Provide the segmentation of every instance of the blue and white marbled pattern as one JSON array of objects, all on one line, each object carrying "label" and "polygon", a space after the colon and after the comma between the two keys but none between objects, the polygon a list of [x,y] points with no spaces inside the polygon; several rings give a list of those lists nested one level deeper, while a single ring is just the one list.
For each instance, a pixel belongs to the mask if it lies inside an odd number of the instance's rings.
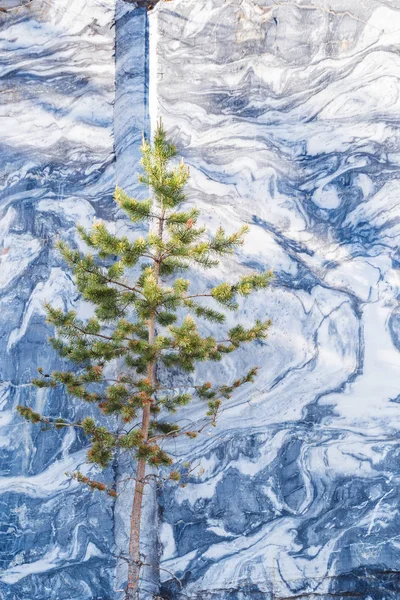
[{"label": "blue and white marbled pattern", "polygon": [[[28,384],[38,365],[57,366],[57,359],[47,346],[42,304],[43,298],[70,306],[78,303],[72,283],[52,246],[57,235],[73,241],[76,221],[89,225],[95,216],[112,219],[111,192],[115,181],[134,192],[140,133],[148,128],[147,104],[149,92],[152,123],[161,114],[192,169],[191,200],[204,210],[208,226],[233,228],[244,221],[252,225],[239,270],[232,261],[222,267],[227,278],[250,267],[275,267],[274,288],[242,306],[248,318],[270,316],[275,323],[268,342],[208,373],[231,378],[256,361],[261,374],[254,388],[243,391],[228,404],[217,428],[190,445],[176,444],[177,458],[189,455],[204,470],[185,488],[165,490],[160,498],[163,597],[229,600],[330,597],[378,600],[400,597],[399,552],[399,379],[400,317],[397,279],[399,231],[399,75],[398,38],[400,11],[396,1],[340,2],[178,0],[157,6],[150,18],[151,40],[147,45],[145,13],[118,0],[115,28],[113,0],[36,1],[1,15],[2,117],[0,314],[1,348],[1,554],[0,597],[5,600],[74,600],[115,598],[124,578],[123,565],[114,585],[112,553],[125,547],[129,489],[115,508],[70,482],[63,474],[84,462],[83,441],[72,434],[43,434],[22,424],[13,411],[18,402],[68,415],[65,397],[36,395]],[[147,539],[146,553],[156,556],[157,546]],[[193,407],[187,417],[201,418],[201,407]],[[182,591],[168,571],[183,579]]]},{"label": "blue and white marbled pattern", "polygon": [[[190,199],[207,214],[207,225],[233,228],[246,221],[250,226],[248,242],[240,254],[240,269],[227,262],[222,271],[230,279],[249,268],[275,268],[274,288],[243,305],[246,316],[273,318],[270,339],[226,364],[209,370],[209,376],[232,378],[256,362],[261,370],[256,384],[228,402],[217,428],[193,445],[177,445],[177,455],[183,458],[188,453],[205,470],[186,487],[162,493],[161,502],[163,557],[161,565],[183,580],[182,597],[220,600],[334,597],[377,599],[400,598],[400,394],[400,324],[398,275],[400,230],[400,61],[399,54],[400,6],[397,2],[320,0],[316,2],[179,0],[158,6],[151,20],[151,75],[157,81],[152,120],[160,114],[192,170]],[[164,597],[179,598],[179,584],[166,572],[162,572]]]},{"label": "blue and white marbled pattern", "polygon": [[[118,2],[117,36],[113,27],[116,7],[114,0],[36,0],[27,6],[0,13],[1,98],[0,301],[0,390],[1,406],[0,435],[0,508],[1,522],[0,553],[0,599],[5,600],[56,600],[110,599],[115,597],[114,575],[115,529],[112,501],[92,494],[66,477],[65,472],[80,467],[85,469],[85,441],[72,432],[41,432],[39,428],[26,425],[15,413],[15,405],[25,403],[53,415],[71,417],[75,414],[65,396],[59,393],[37,393],[29,384],[39,365],[48,371],[61,365],[45,341],[50,332],[45,323],[43,305],[44,298],[66,308],[77,307],[77,295],[71,279],[53,246],[58,235],[75,244],[77,222],[90,226],[96,216],[107,220],[113,217],[112,191],[117,179],[131,190],[138,156],[138,132],[147,128],[146,119],[145,53],[131,50],[133,18],[137,38],[145,43],[146,20],[131,6]],[[129,180],[123,178],[128,160],[133,171]],[[116,116],[119,110],[125,117],[114,122],[114,99]],[[132,63],[125,69],[124,59]],[[5,8],[18,5],[11,2]]]}]

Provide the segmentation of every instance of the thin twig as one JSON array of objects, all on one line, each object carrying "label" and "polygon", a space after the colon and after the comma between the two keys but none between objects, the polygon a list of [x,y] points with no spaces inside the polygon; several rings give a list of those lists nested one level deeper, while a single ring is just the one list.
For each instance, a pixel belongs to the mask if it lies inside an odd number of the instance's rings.
[{"label": "thin twig", "polygon": [[[133,292],[138,293],[143,296],[143,292],[137,288],[135,287],[131,287],[119,281],[114,280],[104,275],[103,273],[94,271],[91,270],[83,267],[83,271],[87,273],[99,276],[103,278],[106,282],[118,285]],[[151,256],[145,255],[142,256],[150,257],[151,259]]]}]

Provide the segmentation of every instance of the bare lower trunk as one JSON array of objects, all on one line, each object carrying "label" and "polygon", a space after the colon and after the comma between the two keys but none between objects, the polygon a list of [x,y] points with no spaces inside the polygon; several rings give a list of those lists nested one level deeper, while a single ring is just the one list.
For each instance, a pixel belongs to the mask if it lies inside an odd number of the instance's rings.
[{"label": "bare lower trunk", "polygon": [[139,591],[139,581],[141,565],[140,548],[141,520],[143,495],[146,464],[146,460],[139,460],[137,467],[134,498],[131,516],[129,550],[129,566],[128,573],[127,600],[137,600]]},{"label": "bare lower trunk", "polygon": [[[128,582],[127,589],[127,600],[138,600],[139,594],[139,581],[141,565],[140,546],[141,522],[143,495],[145,482],[146,460],[142,459],[138,461],[136,476],[134,497],[131,516],[130,529],[129,554]],[[147,441],[149,428],[150,416],[150,403],[143,408],[142,422],[141,429],[144,441]],[[153,317],[149,324],[149,343],[152,344],[154,340],[154,332],[155,326]],[[148,377],[153,383],[155,366],[154,363],[150,363],[148,369]]]}]

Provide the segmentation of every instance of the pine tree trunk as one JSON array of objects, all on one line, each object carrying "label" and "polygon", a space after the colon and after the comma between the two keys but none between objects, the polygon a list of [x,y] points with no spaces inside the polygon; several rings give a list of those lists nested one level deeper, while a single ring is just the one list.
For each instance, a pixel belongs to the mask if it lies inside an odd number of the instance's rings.
[{"label": "pine tree trunk", "polygon": [[[136,476],[134,497],[131,515],[130,530],[129,553],[128,583],[127,586],[127,600],[138,600],[139,596],[139,582],[141,566],[140,546],[141,526],[142,505],[143,501],[143,494],[145,482],[146,460],[143,459],[138,461]],[[149,427],[150,415],[150,404],[143,409],[142,426],[143,439],[147,440]],[[151,373],[154,369],[154,365],[151,365]]]},{"label": "pine tree trunk", "polygon": [[[127,600],[138,600],[139,595],[140,560],[141,562],[140,550],[141,518],[142,513],[143,493],[145,482],[146,460],[143,459],[138,461],[136,476],[134,498],[131,516],[129,550],[129,563],[127,593]],[[143,408],[142,422],[141,429],[144,441],[148,440],[148,436],[150,417],[150,403]],[[149,344],[153,344],[155,335],[155,321],[154,317],[149,322]],[[153,384],[154,380],[155,362],[148,364],[148,378]]]},{"label": "pine tree trunk", "polygon": [[131,516],[129,550],[129,566],[128,573],[127,600],[137,600],[139,588],[140,564],[140,541],[142,504],[144,483],[146,464],[145,459],[138,462],[135,487],[134,499]]},{"label": "pine tree trunk", "polygon": [[[131,515],[130,530],[128,578],[126,600],[139,600],[139,584],[141,565],[140,546],[141,524],[144,484],[145,486],[146,459],[138,461],[136,476],[134,497]],[[141,430],[144,442],[148,439],[150,416],[150,403],[143,408]],[[155,336],[155,316],[154,314],[148,323],[148,339],[149,345],[154,344]],[[147,376],[153,385],[155,382],[155,361],[148,364],[148,369]],[[161,239],[163,234],[164,212],[159,222],[159,229],[158,233]],[[156,262],[155,269],[156,280],[158,284],[159,274],[159,262]]]}]

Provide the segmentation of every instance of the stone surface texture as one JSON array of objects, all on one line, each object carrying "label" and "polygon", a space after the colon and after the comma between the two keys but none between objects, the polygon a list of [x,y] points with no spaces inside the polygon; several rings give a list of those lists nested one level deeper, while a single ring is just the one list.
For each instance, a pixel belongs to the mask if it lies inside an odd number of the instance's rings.
[{"label": "stone surface texture", "polygon": [[[160,555],[161,585],[158,592],[157,569],[145,573],[144,598],[160,597],[170,600],[264,600],[303,599],[398,600],[400,596],[400,321],[398,268],[400,263],[400,6],[398,0],[175,0],[160,3],[150,12],[122,0],[4,0],[5,12],[0,12],[0,471],[0,600],[122,600],[125,569],[115,558],[124,548],[131,490],[124,488],[116,505],[70,481],[64,472],[85,468],[85,440],[71,430],[51,433],[24,424],[15,413],[16,404],[26,404],[56,416],[79,416],[84,409],[59,393],[37,393],[29,384],[39,365],[50,371],[61,363],[46,343],[50,331],[44,320],[43,300],[86,311],[54,246],[57,236],[76,244],[76,222],[88,226],[99,216],[117,231],[127,230],[127,222],[113,208],[112,191],[116,183],[139,195],[136,180],[140,137],[161,117],[192,172],[187,203],[201,208],[204,223],[213,231],[221,224],[231,232],[245,222],[251,226],[246,245],[216,273],[195,273],[196,288],[205,289],[222,276],[230,280],[253,269],[273,268],[276,276],[270,289],[241,304],[243,321],[269,317],[274,321],[269,339],[219,365],[200,369],[211,380],[232,380],[253,364],[260,366],[257,382],[228,401],[216,428],[206,428],[198,440],[171,445],[178,464],[189,459],[196,467],[187,487],[163,488],[145,517],[152,533],[146,540],[145,552],[155,563]],[[197,404],[186,411],[184,419],[201,420],[205,409]],[[124,467],[103,474],[109,481],[124,478]]]},{"label": "stone surface texture", "polygon": [[[271,290],[244,304],[246,315],[272,318],[273,326],[268,342],[213,370],[214,377],[235,377],[245,365],[257,363],[261,370],[256,386],[231,400],[211,437],[203,436],[197,447],[184,446],[177,451],[198,460],[205,471],[186,488],[164,494],[162,501],[163,566],[182,579],[184,596],[203,600],[338,597],[374,599],[400,598],[399,493],[400,412],[399,295],[398,279],[400,228],[399,46],[400,6],[397,2],[349,1],[177,0],[157,6],[157,22],[152,23],[150,48],[157,48],[157,64],[150,74],[157,79],[154,113],[162,116],[192,171],[190,198],[206,213],[211,228],[222,224],[232,229],[245,222],[251,226],[248,241],[240,255],[241,269],[274,267],[275,281]],[[164,571],[165,589],[171,599],[179,596],[177,583]],[[233,280],[239,270],[228,263],[223,272]]]}]

